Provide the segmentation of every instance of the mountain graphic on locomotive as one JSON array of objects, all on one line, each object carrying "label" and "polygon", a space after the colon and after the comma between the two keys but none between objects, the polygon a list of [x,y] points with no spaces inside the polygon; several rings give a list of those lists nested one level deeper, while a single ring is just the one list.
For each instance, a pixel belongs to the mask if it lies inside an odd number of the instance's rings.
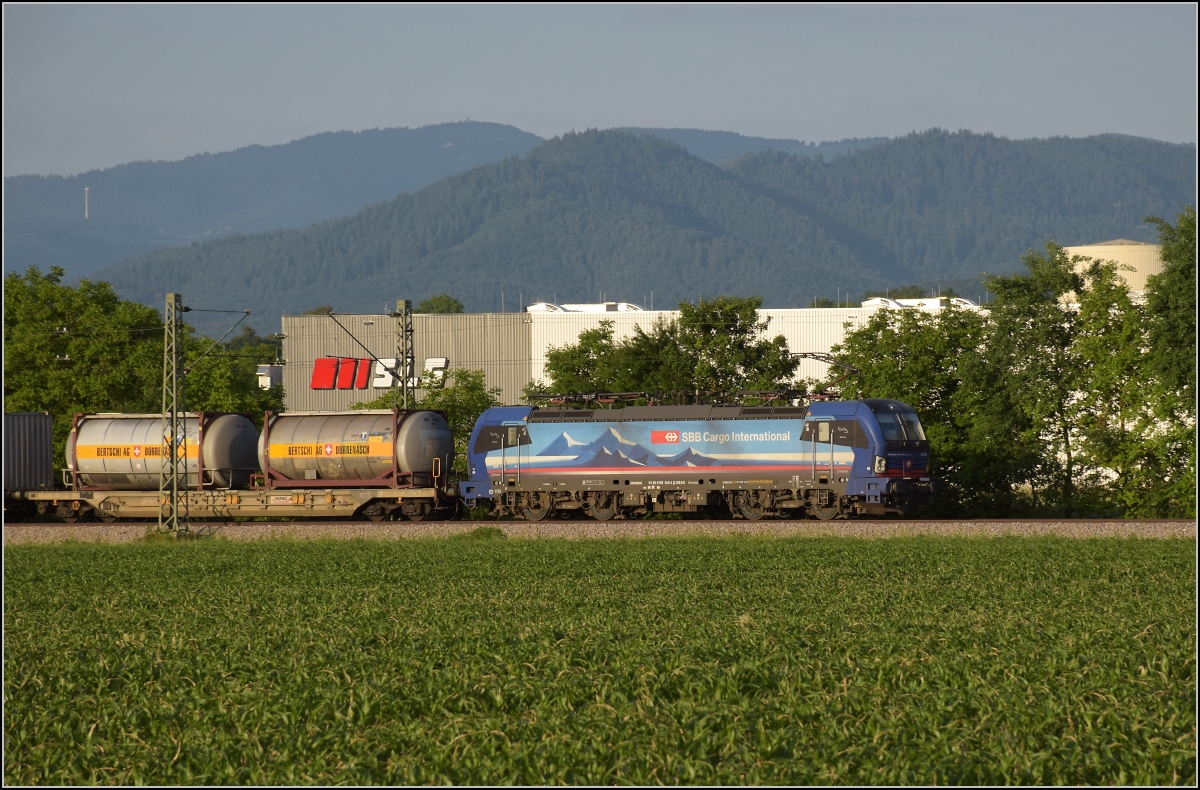
[{"label": "mountain graphic on locomotive", "polygon": [[[807,517],[826,519],[907,514],[933,497],[938,482],[928,476],[929,444],[914,409],[895,400],[870,399],[855,401],[819,400],[803,406],[632,406],[608,409],[561,409],[514,406],[490,408],[478,418],[467,447],[467,479],[453,478],[454,440],[444,413],[425,410],[267,413],[261,435],[245,415],[188,413],[183,436],[165,444],[160,415],[75,415],[62,482],[45,479],[50,473],[18,468],[24,458],[45,468],[49,449],[9,444],[50,443],[49,414],[6,414],[5,465],[5,522],[18,521],[36,512],[70,520],[156,519],[164,504],[158,489],[166,445],[186,486],[182,505],[193,519],[272,517],[400,519],[453,519],[464,506],[488,505],[492,517],[540,520],[552,517],[637,518],[653,513],[729,512],[734,518]],[[9,431],[9,419],[46,422],[44,431]]]}]

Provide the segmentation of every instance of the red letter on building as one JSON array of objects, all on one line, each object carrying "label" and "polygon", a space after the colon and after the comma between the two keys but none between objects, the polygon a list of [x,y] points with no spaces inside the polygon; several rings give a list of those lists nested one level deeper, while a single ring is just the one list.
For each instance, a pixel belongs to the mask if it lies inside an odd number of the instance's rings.
[{"label": "red letter on building", "polygon": [[337,379],[337,389],[351,389],[353,386],[357,360],[352,358],[340,358]]},{"label": "red letter on building", "polygon": [[368,385],[372,364],[372,359],[359,359],[357,362],[357,371],[354,385],[356,389],[366,389]]},{"label": "red letter on building", "polygon": [[333,389],[338,367],[338,360],[335,358],[319,358],[315,360],[310,384],[310,388],[320,390]]}]

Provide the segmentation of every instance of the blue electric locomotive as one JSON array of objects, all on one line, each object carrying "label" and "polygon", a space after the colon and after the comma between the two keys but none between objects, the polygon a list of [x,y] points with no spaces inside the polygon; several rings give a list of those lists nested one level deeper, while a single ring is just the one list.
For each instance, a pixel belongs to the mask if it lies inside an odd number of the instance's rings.
[{"label": "blue electric locomotive", "polygon": [[493,514],[541,521],[554,513],[581,512],[597,520],[641,516],[651,512],[689,512],[727,506],[734,516],[749,519],[809,515],[822,519],[906,513],[932,497],[937,483],[928,476],[929,445],[919,419],[911,406],[892,400],[872,399],[857,401],[818,401],[805,406],[646,406],[596,410],[507,407],[488,409],[478,419],[468,447],[468,479],[459,483],[459,493],[467,506],[490,502]]}]

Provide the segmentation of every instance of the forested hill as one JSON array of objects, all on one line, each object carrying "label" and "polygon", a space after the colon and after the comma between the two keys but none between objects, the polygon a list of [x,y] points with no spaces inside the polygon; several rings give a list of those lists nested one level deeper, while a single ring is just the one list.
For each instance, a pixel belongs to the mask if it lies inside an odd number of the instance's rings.
[{"label": "forested hill", "polygon": [[[543,139],[511,126],[476,121],[422,127],[323,133],[273,147],[257,145],[217,154],[201,154],[172,162],[137,162],[74,176],[18,176],[5,178],[5,271],[23,270],[30,265],[63,265],[71,276],[84,275],[120,260],[157,249],[230,234],[303,227],[313,223],[354,214],[366,206],[413,191],[479,165],[526,153]],[[84,220],[84,186],[88,187],[88,218]]]},{"label": "forested hill", "polygon": [[[255,145],[228,152],[192,156],[176,162],[138,162],[72,176],[18,176],[5,178],[4,227],[4,271],[22,271],[28,266],[63,266],[70,277],[81,277],[118,261],[167,247],[239,233],[302,228],[317,222],[349,216],[369,205],[419,189],[475,167],[526,153],[543,139],[508,125],[468,121],[422,127],[329,132],[274,146]],[[676,141],[698,156],[721,165],[750,153],[776,150],[812,156],[833,154],[869,145],[882,139],[813,143],[742,136],[731,132],[679,129],[641,130]],[[84,187],[88,187],[88,219],[84,219]]]},{"label": "forested hill", "polygon": [[1122,237],[1153,241],[1156,236],[1141,221],[1148,213],[1172,217],[1195,195],[1195,148],[1122,137],[1012,141],[985,135],[934,130],[851,152],[826,162],[776,153],[750,155],[722,169],[661,138],[612,131],[571,134],[545,142],[523,156],[480,167],[341,219],[300,230],[231,237],[157,252],[101,271],[124,296],[158,306],[167,291],[181,291],[189,303],[211,308],[253,308],[258,327],[274,332],[278,315],[329,303],[338,311],[376,311],[397,297],[419,299],[446,291],[477,312],[544,298],[565,302],[609,298],[641,302],[653,290],[656,307],[707,294],[761,294],[767,307],[803,306],[812,298],[912,282],[927,282],[1018,268],[1020,254],[1051,239],[1071,245]]},{"label": "forested hill", "polygon": [[624,127],[620,130],[636,135],[649,134],[661,137],[681,145],[694,155],[719,165],[724,165],[749,154],[772,151],[808,157],[821,157],[828,160],[836,155],[872,146],[887,141],[884,137],[868,138],[851,138],[838,141],[818,143],[787,139],[766,138],[747,136],[732,132],[674,128],[638,128]]},{"label": "forested hill", "polygon": [[907,272],[914,283],[967,277],[1015,266],[1017,254],[1052,239],[1065,246],[1093,243],[1120,237],[1157,243],[1157,231],[1141,221],[1148,215],[1172,217],[1196,196],[1196,148],[1125,135],[1017,140],[965,132],[934,131],[894,139],[885,144],[856,151],[829,165],[782,154],[751,155],[731,165],[730,170],[783,203],[812,218],[839,238],[857,237],[857,249],[883,271]]}]

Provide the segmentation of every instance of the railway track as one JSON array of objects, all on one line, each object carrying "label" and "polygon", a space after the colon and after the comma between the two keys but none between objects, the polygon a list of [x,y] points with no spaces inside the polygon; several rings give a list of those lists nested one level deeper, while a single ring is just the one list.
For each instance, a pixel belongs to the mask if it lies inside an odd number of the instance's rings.
[{"label": "railway track", "polygon": [[[506,537],[521,539],[598,539],[697,536],[851,537],[874,538],[927,536],[1020,537],[1054,536],[1074,538],[1124,537],[1196,539],[1196,522],[1187,520],[1058,519],[886,520],[821,521],[670,520],[648,520],[580,521],[432,521],[428,522],[316,521],[269,522],[191,522],[191,533],[197,537],[242,541],[270,539],[371,539],[392,540],[451,537],[485,529],[502,532]],[[5,524],[4,545],[39,543],[84,542],[123,543],[145,540],[157,526],[152,522]]]}]

